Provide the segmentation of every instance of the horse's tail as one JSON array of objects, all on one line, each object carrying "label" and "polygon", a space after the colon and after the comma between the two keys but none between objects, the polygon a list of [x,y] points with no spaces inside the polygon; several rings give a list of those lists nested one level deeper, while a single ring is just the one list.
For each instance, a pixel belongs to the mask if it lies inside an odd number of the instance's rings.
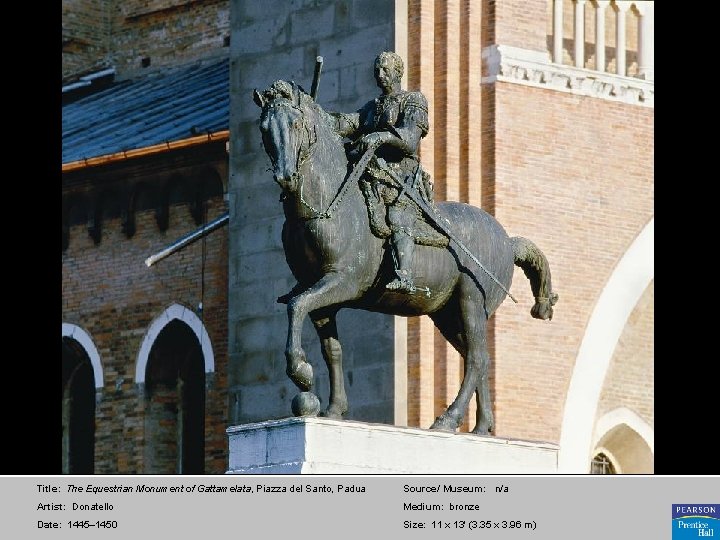
[{"label": "horse's tail", "polygon": [[550,268],[547,259],[540,249],[531,241],[522,237],[510,237],[513,249],[515,266],[521,267],[530,282],[532,291],[535,298],[535,303],[531,310],[531,316],[538,319],[551,320],[553,315],[553,305],[558,301],[558,295],[552,291]]}]

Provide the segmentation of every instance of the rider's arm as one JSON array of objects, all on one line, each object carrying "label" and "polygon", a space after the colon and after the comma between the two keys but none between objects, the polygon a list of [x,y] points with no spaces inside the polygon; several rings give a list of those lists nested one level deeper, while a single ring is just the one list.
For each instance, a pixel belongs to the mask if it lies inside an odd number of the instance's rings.
[{"label": "rider's arm", "polygon": [[367,144],[376,140],[381,144],[386,144],[397,148],[407,155],[413,155],[417,154],[420,141],[427,133],[429,129],[427,101],[420,92],[411,92],[407,96],[395,126],[388,131],[381,131],[368,135],[363,139]]},{"label": "rider's arm", "polygon": [[341,137],[347,137],[351,139],[355,139],[360,136],[363,132],[367,132],[367,126],[372,116],[375,106],[375,100],[371,100],[354,113],[329,112],[330,118],[333,123],[333,127]]},{"label": "rider's arm", "polygon": [[350,137],[358,131],[360,124],[360,117],[359,113],[345,113],[329,112],[330,117],[334,123],[333,128],[343,137]]},{"label": "rider's arm", "polygon": [[[428,109],[427,101],[421,92],[410,92],[404,102],[404,105],[395,126],[396,135],[402,142],[401,144],[395,143],[395,146],[400,148],[408,154],[416,154],[418,150],[421,138],[425,136],[429,130]],[[394,140],[389,143],[393,144]]]}]

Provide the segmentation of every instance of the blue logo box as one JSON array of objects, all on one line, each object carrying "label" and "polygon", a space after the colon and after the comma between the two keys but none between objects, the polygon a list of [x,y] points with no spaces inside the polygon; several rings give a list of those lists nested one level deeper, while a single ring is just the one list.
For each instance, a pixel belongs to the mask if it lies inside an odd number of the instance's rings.
[{"label": "blue logo box", "polygon": [[672,540],[678,540],[704,538],[716,538],[720,540],[720,504],[673,504],[672,509]]}]

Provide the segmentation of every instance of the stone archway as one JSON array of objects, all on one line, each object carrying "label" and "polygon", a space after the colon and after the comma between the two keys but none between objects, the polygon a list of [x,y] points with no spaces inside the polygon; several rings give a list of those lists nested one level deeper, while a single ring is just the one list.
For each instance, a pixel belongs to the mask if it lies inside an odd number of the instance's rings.
[{"label": "stone archway", "polygon": [[145,382],[146,371],[150,350],[155,340],[166,325],[175,319],[183,321],[194,333],[200,344],[204,361],[205,374],[214,372],[214,357],[212,345],[208,333],[199,317],[193,311],[178,304],[173,304],[154,320],[143,339],[138,355],[135,372],[135,384],[141,384]]},{"label": "stone archway", "polygon": [[654,276],[654,218],[652,218],[635,239],[612,273],[596,304],[591,316],[577,356],[564,408],[558,463],[559,473],[586,474],[591,457],[593,428],[602,386],[618,340],[633,309]]},{"label": "stone archway", "polygon": [[593,454],[601,452],[611,457],[614,466],[618,474],[652,474],[654,470],[654,438],[653,429],[635,413],[629,409],[622,407],[609,412],[601,417],[596,423],[593,441]]},{"label": "stone archway", "polygon": [[136,368],[137,380],[144,388],[145,439],[144,462],[144,472],[154,474],[202,474],[204,470],[205,384],[206,376],[214,367],[211,345],[205,328],[195,314],[181,306],[173,305],[154,321],[143,340]]},{"label": "stone archway", "polygon": [[67,474],[94,474],[94,464],[96,391],[103,386],[103,375],[99,355],[89,334],[79,327],[71,324],[62,324],[62,473]]}]

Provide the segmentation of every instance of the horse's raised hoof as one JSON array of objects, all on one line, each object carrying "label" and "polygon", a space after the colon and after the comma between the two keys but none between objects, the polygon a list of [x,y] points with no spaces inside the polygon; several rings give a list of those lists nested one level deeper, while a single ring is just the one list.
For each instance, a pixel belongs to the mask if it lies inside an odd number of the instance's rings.
[{"label": "horse's raised hoof", "polygon": [[288,368],[286,372],[288,376],[300,390],[304,392],[308,391],[312,388],[313,380],[313,368],[308,362],[304,361],[296,365],[295,369]]},{"label": "horse's raised hoof", "polygon": [[295,417],[313,417],[317,416],[320,410],[320,402],[317,396],[311,392],[301,392],[291,401],[291,408]]},{"label": "horse's raised hoof", "polygon": [[444,431],[453,432],[457,429],[457,422],[456,422],[444,414],[436,418],[436,419],[429,429]]}]

